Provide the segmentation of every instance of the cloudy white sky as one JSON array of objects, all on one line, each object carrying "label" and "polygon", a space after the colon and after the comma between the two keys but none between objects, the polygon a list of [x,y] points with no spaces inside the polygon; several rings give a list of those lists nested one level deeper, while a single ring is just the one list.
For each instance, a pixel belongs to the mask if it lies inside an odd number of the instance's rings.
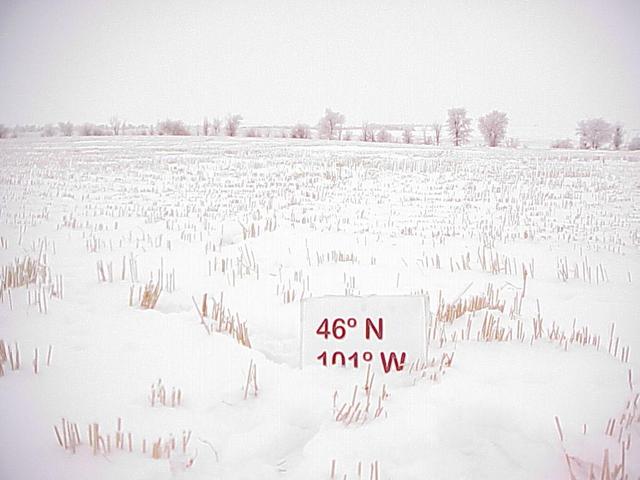
[{"label": "cloudy white sky", "polygon": [[555,136],[574,135],[576,120],[594,115],[625,123],[628,129],[640,128],[640,0],[486,1],[425,0],[421,1],[165,1],[61,1],[0,0],[0,122],[7,124],[56,122],[61,120],[105,122],[113,113],[133,123],[150,123],[166,117],[179,118],[191,123],[237,111],[251,124],[315,123],[327,105],[346,114],[348,124],[357,125],[363,120],[392,123],[423,123],[445,119],[447,108],[464,105],[474,119],[493,108],[508,112],[513,133],[534,131]]}]

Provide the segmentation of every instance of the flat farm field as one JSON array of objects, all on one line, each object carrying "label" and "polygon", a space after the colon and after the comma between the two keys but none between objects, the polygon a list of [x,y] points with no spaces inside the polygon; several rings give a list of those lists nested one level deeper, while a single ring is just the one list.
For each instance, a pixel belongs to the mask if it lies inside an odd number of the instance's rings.
[{"label": "flat farm field", "polygon": [[[14,138],[0,143],[0,479],[376,479],[638,479],[640,474],[640,153],[518,149],[454,148],[263,139],[228,139],[209,137]],[[328,295],[363,296],[372,295],[428,295],[430,315],[427,358],[408,358],[385,374],[350,355],[300,367],[301,299]]]}]

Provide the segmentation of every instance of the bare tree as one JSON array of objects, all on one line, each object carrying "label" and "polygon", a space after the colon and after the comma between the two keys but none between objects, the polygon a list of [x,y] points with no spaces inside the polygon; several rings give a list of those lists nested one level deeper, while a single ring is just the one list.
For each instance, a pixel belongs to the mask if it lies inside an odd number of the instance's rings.
[{"label": "bare tree", "polygon": [[216,117],[212,121],[210,126],[212,134],[212,135],[216,136],[219,135],[222,123],[220,118]]},{"label": "bare tree", "polygon": [[80,125],[78,130],[78,134],[81,136],[89,136],[93,135],[93,131],[95,127],[93,124],[89,123],[85,123],[81,125]]},{"label": "bare tree", "polygon": [[442,125],[442,124],[438,122],[431,123],[431,127],[434,133],[435,143],[435,144],[439,146],[440,144]]},{"label": "bare tree", "polygon": [[207,117],[204,117],[202,127],[202,131],[204,136],[208,136],[209,134],[209,127],[210,125],[208,120]]},{"label": "bare tree", "polygon": [[413,139],[413,130],[414,130],[412,126],[407,125],[403,127],[402,131],[402,135],[403,143],[410,144],[412,143]]},{"label": "bare tree", "polygon": [[242,116],[238,114],[234,114],[232,115],[228,115],[225,124],[225,131],[228,136],[233,137],[237,135],[239,126],[242,119]]},{"label": "bare tree", "polygon": [[619,150],[623,142],[624,134],[624,130],[622,125],[620,124],[616,124],[613,128],[612,140],[612,144],[615,150]]},{"label": "bare tree", "polygon": [[471,119],[466,117],[466,109],[462,108],[453,108],[448,111],[448,126],[449,134],[455,146],[467,143],[471,132]]},{"label": "bare tree", "polygon": [[62,135],[68,137],[73,135],[73,125],[71,122],[67,121],[68,122],[60,122],[58,123],[58,127]]},{"label": "bare tree", "polygon": [[376,141],[382,143],[388,143],[392,141],[392,137],[391,135],[386,128],[387,127],[382,127],[376,134]]},{"label": "bare tree", "polygon": [[578,122],[577,130],[577,134],[580,140],[580,144],[582,148],[598,149],[607,141],[611,139],[611,125],[602,118],[592,118]]},{"label": "bare tree", "polygon": [[341,113],[332,111],[329,107],[325,111],[325,115],[320,119],[318,125],[320,136],[324,138],[333,139],[335,132],[339,130],[341,134],[341,128],[345,121],[345,116]]},{"label": "bare tree", "polygon": [[508,119],[506,113],[495,110],[481,117],[478,121],[478,128],[482,134],[486,142],[489,147],[496,147],[504,138],[506,134],[506,130],[508,123]]},{"label": "bare tree", "polygon": [[298,139],[310,139],[311,135],[310,127],[306,124],[298,123],[291,130],[290,137]]},{"label": "bare tree", "polygon": [[51,124],[46,124],[43,128],[41,134],[41,136],[46,137],[52,137],[56,135],[56,132],[55,127]]},{"label": "bare tree", "polygon": [[190,135],[189,131],[182,121],[178,120],[174,120],[166,119],[166,120],[159,122],[156,129],[158,135],[178,135],[183,136]]},{"label": "bare tree", "polygon": [[120,131],[121,126],[121,122],[117,116],[112,116],[109,120],[109,125],[113,133],[113,135],[118,136]]},{"label": "bare tree", "polygon": [[0,139],[8,138],[10,135],[10,129],[3,124],[0,124]]},{"label": "bare tree", "polygon": [[640,137],[634,137],[630,142],[627,149],[637,151],[635,150],[640,150]]},{"label": "bare tree", "polygon": [[245,134],[246,137],[261,137],[262,135],[260,130],[254,127],[252,127],[248,129]]},{"label": "bare tree", "polygon": [[434,144],[434,140],[432,136],[431,135],[427,135],[427,132],[429,128],[429,126],[425,125],[422,130],[423,136],[423,144],[426,145],[432,145]]},{"label": "bare tree", "polygon": [[362,125],[362,131],[361,140],[365,142],[374,142],[375,140],[374,131],[373,127],[370,123],[366,122],[365,121]]}]

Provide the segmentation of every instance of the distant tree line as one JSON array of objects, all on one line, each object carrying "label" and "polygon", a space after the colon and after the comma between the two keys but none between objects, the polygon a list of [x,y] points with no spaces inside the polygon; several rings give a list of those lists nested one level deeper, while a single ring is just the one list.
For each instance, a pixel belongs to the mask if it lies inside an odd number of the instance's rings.
[{"label": "distant tree line", "polygon": [[[577,148],[584,149],[600,149],[606,146],[614,150],[618,150],[623,147],[625,132],[623,127],[620,123],[612,124],[601,118],[592,118],[579,121],[577,124],[576,133],[578,140]],[[570,149],[574,148],[573,141],[569,138],[554,140],[551,145],[552,148],[557,148]],[[640,137],[633,137],[627,146],[628,150],[640,150]]]},{"label": "distant tree line", "polygon": [[[299,139],[310,139],[315,137],[328,140],[349,141],[356,139],[363,142],[376,142],[381,143],[398,142],[409,144],[442,145],[444,126],[452,144],[457,147],[470,143],[472,130],[472,119],[468,117],[466,109],[462,107],[448,109],[446,122],[435,121],[423,126],[409,125],[386,125],[362,122],[359,138],[354,137],[352,130],[345,127],[346,116],[328,107],[314,127],[304,123],[297,123],[292,128],[248,127],[241,130],[242,115],[230,114],[223,119],[215,116],[211,121],[205,116],[201,125],[189,126],[179,120],[165,119],[153,125],[132,125],[113,115],[106,124],[86,123],[75,125],[68,121],[41,126],[17,126],[12,129],[0,124],[0,138],[16,137],[21,134],[38,132],[45,137],[55,136],[152,135],[194,135],[235,137],[242,134],[247,137],[277,137]],[[600,149],[606,147],[617,150],[623,147],[625,132],[622,124],[611,124],[601,118],[592,118],[579,121],[576,128],[577,148],[586,149]],[[509,121],[506,113],[494,110],[477,119],[477,129],[488,147],[504,146],[515,148],[519,146],[518,139],[506,136]],[[571,138],[553,140],[550,146],[554,148],[575,148]],[[635,137],[625,146],[630,150],[640,150],[640,137]]]}]

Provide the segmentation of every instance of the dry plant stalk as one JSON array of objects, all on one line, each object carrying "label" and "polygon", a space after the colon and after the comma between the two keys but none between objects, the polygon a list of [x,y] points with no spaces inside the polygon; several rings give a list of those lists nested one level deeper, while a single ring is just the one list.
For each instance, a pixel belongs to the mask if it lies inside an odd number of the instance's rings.
[{"label": "dry plant stalk", "polygon": [[75,454],[78,446],[82,444],[77,425],[78,424],[70,422],[64,418],[62,418],[61,432],[56,425],[54,429],[59,445],[65,449],[70,451]]},{"label": "dry plant stalk", "polygon": [[5,345],[4,340],[0,339],[0,377],[4,376],[4,369],[3,365],[8,359],[7,350]]},{"label": "dry plant stalk", "polygon": [[2,268],[1,273],[1,277],[0,290],[5,290],[11,288],[17,288],[40,282],[45,283],[49,277],[47,265],[41,262],[42,253],[37,260],[29,256],[25,256],[22,260],[17,259],[12,263]]},{"label": "dry plant stalk", "polygon": [[[47,298],[54,296],[62,299],[63,289],[62,285],[63,281],[61,275],[52,276],[46,262],[46,255],[43,251],[44,246],[44,242],[40,241],[40,252],[37,258],[26,256],[22,260],[17,259],[11,264],[4,266],[0,271],[0,302],[4,302],[6,297],[9,303],[10,309],[13,310],[13,304],[11,290],[15,288],[26,287],[28,292],[28,304],[37,304],[40,313],[47,313],[48,309]],[[33,286],[33,294],[29,287]]]},{"label": "dry plant stalk", "polygon": [[255,363],[251,359],[250,361],[249,370],[246,378],[244,390],[244,401],[248,398],[250,391],[256,398],[258,394],[257,375],[257,368]]},{"label": "dry plant stalk", "polygon": [[475,295],[468,299],[464,300],[460,299],[449,304],[445,304],[440,292],[438,300],[438,306],[435,317],[436,323],[441,322],[451,323],[462,316],[467,313],[485,309],[498,310],[502,313],[504,310],[505,302],[499,300],[497,292],[491,283],[489,283],[485,294]]},{"label": "dry plant stalk", "polygon": [[[86,428],[88,445],[94,455],[108,455],[112,453],[112,449],[118,451],[134,453],[134,437],[131,431],[124,431],[122,420],[119,416],[117,420],[115,432],[103,434],[98,423],[88,424]],[[156,459],[171,458],[172,453],[179,449],[183,455],[187,455],[192,433],[190,430],[183,430],[180,436],[169,435],[166,439],[160,437],[152,443],[151,458]],[[54,430],[59,446],[75,454],[79,446],[83,445],[78,425],[63,418],[61,428],[54,424]],[[143,437],[140,446],[140,451],[144,456],[147,452],[147,439]],[[187,468],[193,464],[196,456],[192,456],[187,462]],[[180,437],[180,443],[175,439]]]},{"label": "dry plant stalk", "polygon": [[180,406],[182,402],[182,393],[180,388],[172,387],[170,396],[167,394],[168,390],[161,381],[160,377],[157,382],[151,385],[150,402],[152,407],[157,405],[175,407]]},{"label": "dry plant stalk", "polygon": [[140,306],[144,309],[153,309],[156,305],[162,290],[160,282],[154,284],[153,281],[149,281],[149,283],[144,286],[144,290],[140,302]]},{"label": "dry plant stalk", "polygon": [[414,385],[420,380],[425,378],[432,382],[438,382],[444,375],[447,369],[452,366],[455,352],[447,353],[443,351],[439,361],[434,357],[427,361],[425,359],[419,358],[413,361],[409,366],[409,368],[404,370],[409,377],[412,378],[412,384]]},{"label": "dry plant stalk", "polygon": [[16,341],[14,345],[14,350],[12,350],[10,345],[7,345],[7,351],[11,368],[11,370],[20,370],[20,353],[19,346]]},{"label": "dry plant stalk", "polygon": [[[358,461],[356,468],[356,475],[354,478],[357,480],[367,480],[367,470],[369,471],[368,480],[380,480],[380,469],[378,460],[375,460],[369,463],[369,468],[367,469],[362,461]],[[341,477],[337,470],[337,463],[335,459],[332,459],[329,474],[329,478],[332,480],[346,480],[350,478],[346,473]]]},{"label": "dry plant stalk", "polygon": [[211,299],[214,305],[209,310],[208,301],[208,297],[205,293],[200,307],[193,296],[192,300],[200,319],[201,323],[209,335],[214,332],[225,333],[233,337],[238,343],[247,347],[251,348],[251,344],[246,323],[240,321],[240,317],[237,313],[233,314],[229,309],[223,306],[223,293],[218,303],[215,299]]},{"label": "dry plant stalk", "polygon": [[[378,394],[374,394],[374,390],[373,386],[375,377],[375,373],[371,372],[370,366],[368,364],[364,386],[360,387],[355,384],[351,398],[351,402],[344,402],[338,409],[338,392],[334,390],[333,399],[333,414],[334,420],[341,423],[346,426],[352,424],[363,424],[370,420],[375,419],[383,415],[386,417],[383,402],[390,396],[386,388],[386,384],[383,384],[381,390]],[[361,389],[364,398],[358,401],[358,393]]]},{"label": "dry plant stalk", "polygon": [[[452,303],[445,307],[440,294],[439,303],[440,307],[433,324],[429,326],[428,333],[429,338],[437,343],[441,349],[450,342],[466,341],[505,342],[514,340],[524,344],[527,339],[531,346],[538,341],[548,341],[557,344],[567,352],[571,345],[586,347],[593,347],[599,351],[604,342],[600,335],[592,333],[587,325],[577,329],[575,318],[571,331],[565,331],[554,321],[549,327],[545,326],[540,306],[540,301],[536,298],[536,315],[531,318],[530,336],[527,338],[524,319],[518,315],[522,300],[522,295],[517,294],[507,320],[516,321],[515,327],[503,325],[504,303],[497,300],[500,309],[491,313],[485,312],[481,327],[472,333],[472,322],[477,318],[474,306],[479,305],[472,302],[466,303],[467,316],[466,328],[454,327],[448,320],[456,318],[459,313],[465,311],[465,303],[458,301]],[[629,363],[630,357],[630,346],[622,344],[620,337],[615,335],[615,324],[612,323],[609,335],[607,352],[612,356],[623,363]],[[424,293],[420,290],[413,293]],[[497,295],[492,298],[496,299]]]},{"label": "dry plant stalk", "polygon": [[105,266],[104,261],[100,260],[96,262],[98,282],[107,282],[113,283],[113,266],[111,261],[106,264],[106,269],[107,273],[105,275]]},{"label": "dry plant stalk", "polygon": [[[20,348],[18,342],[15,342],[13,348],[4,341],[5,340],[0,339],[0,377],[5,376],[5,369],[4,364],[8,362],[10,370],[15,371],[20,369],[21,365],[21,357]],[[34,356],[31,364],[33,368],[34,374],[39,374],[41,370],[40,352],[38,348],[34,348]],[[51,357],[52,347],[50,344],[46,364],[48,368],[51,364]]]},{"label": "dry plant stalk", "polygon": [[[218,272],[224,275],[228,285],[232,286],[236,286],[236,279],[253,278],[259,281],[260,277],[259,265],[256,262],[254,253],[245,243],[244,248],[239,247],[239,255],[232,257],[215,256],[212,261],[208,260],[208,275],[212,276],[213,272]],[[206,253],[210,247],[205,246]],[[215,245],[213,249],[215,252]]]},{"label": "dry plant stalk", "polygon": [[[618,416],[610,417],[604,430],[604,436],[609,438],[602,442],[609,447],[603,448],[602,462],[598,459],[586,460],[569,455],[564,446],[564,436],[557,417],[555,417],[556,425],[563,448],[567,464],[571,478],[576,478],[573,471],[573,466],[583,471],[589,469],[589,478],[597,478],[610,480],[631,478],[631,474],[628,470],[628,458],[637,458],[637,446],[635,441],[632,445],[632,437],[640,426],[640,393],[633,393],[627,401],[624,409]],[[583,436],[587,434],[587,427],[585,423],[582,432]],[[613,445],[611,440],[616,441]]]}]

